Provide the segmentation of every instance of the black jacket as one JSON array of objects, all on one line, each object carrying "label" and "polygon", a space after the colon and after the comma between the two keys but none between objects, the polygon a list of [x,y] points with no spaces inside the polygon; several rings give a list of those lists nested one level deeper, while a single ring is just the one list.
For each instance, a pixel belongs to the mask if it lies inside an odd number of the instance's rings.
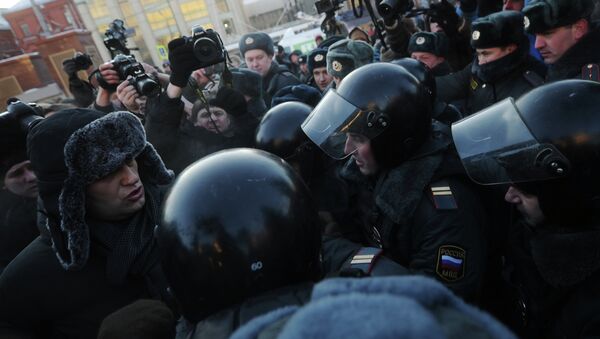
[{"label": "black jacket", "polygon": [[586,35],[578,42],[565,52],[562,57],[549,67],[547,78],[547,82],[551,82],[569,79],[580,79],[582,74],[582,68],[589,64],[600,64],[600,50],[599,46],[600,38],[600,26],[597,25]]},{"label": "black jacket", "polygon": [[312,284],[307,283],[293,285],[270,291],[249,299],[240,304],[224,310],[205,319],[187,329],[182,326],[178,328],[177,338],[201,339],[228,338],[238,328],[256,317],[285,306],[298,305],[303,305],[309,301],[312,288]]},{"label": "black jacket", "polygon": [[463,174],[461,165],[450,147],[449,135],[435,132],[431,140],[426,143],[418,154],[422,154],[390,170],[386,170],[373,179],[361,175],[353,160],[349,161],[342,174],[355,189],[350,199],[354,204],[350,209],[362,233],[362,244],[383,249],[385,255],[413,272],[421,272],[437,278],[456,293],[470,300],[477,299],[485,267],[486,258],[485,215],[468,179]]},{"label": "black jacket", "polygon": [[[489,81],[485,81],[474,73],[478,66],[470,64],[462,70],[452,74],[436,78],[437,98],[443,102],[450,102],[460,100],[465,100],[464,115],[470,115],[508,97],[513,97],[515,100],[530,90],[542,84],[545,75],[543,66],[539,61],[528,55],[521,56],[514,54],[515,59],[522,58],[516,63],[511,60],[498,60],[502,65],[493,71]],[[507,55],[503,58],[511,58],[511,55]],[[523,48],[523,53],[528,53]]]},{"label": "black jacket", "polygon": [[145,125],[148,141],[152,143],[167,167],[171,169],[177,174],[195,161],[207,155],[220,150],[237,147],[252,147],[254,140],[254,133],[258,123],[257,118],[248,113],[235,118],[233,136],[227,137],[210,132],[198,127],[195,127],[183,117],[183,104],[179,98],[171,99],[164,92],[157,97],[148,100]]},{"label": "black jacket", "polygon": [[600,336],[600,228],[598,223],[587,229],[572,231],[560,230],[554,226],[551,232],[543,226],[537,226],[534,230],[520,221],[511,228],[508,252],[506,258],[507,266],[505,274],[513,288],[513,301],[504,301],[513,306],[513,327],[516,332],[527,338],[588,338]]},{"label": "black jacket", "polygon": [[[21,252],[6,268],[0,278],[0,337],[4,337],[16,329],[26,330],[35,338],[96,338],[99,325],[107,315],[140,298],[159,298],[170,302],[166,289],[166,281],[160,268],[158,250],[154,242],[143,257],[136,258],[135,264],[129,268],[126,278],[119,282],[110,282],[110,254],[117,251],[117,246],[109,248],[94,235],[98,230],[98,225],[91,225],[91,245],[89,259],[85,267],[78,271],[65,271],[59,262],[48,237],[39,236]],[[147,198],[146,209],[150,208],[150,200],[161,195],[147,186]],[[156,213],[152,220],[143,219],[152,232],[156,223]],[[155,202],[152,209],[157,210]],[[147,212],[143,210],[138,213]]]},{"label": "black jacket", "polygon": [[6,190],[0,191],[0,274],[7,265],[32,241],[39,235],[36,218],[37,209],[35,198],[28,198],[20,197]]},{"label": "black jacket", "polygon": [[287,86],[300,84],[300,82],[296,76],[285,67],[280,65],[274,60],[273,60],[269,71],[263,79],[263,98],[266,105],[270,108],[273,96],[281,89]]}]

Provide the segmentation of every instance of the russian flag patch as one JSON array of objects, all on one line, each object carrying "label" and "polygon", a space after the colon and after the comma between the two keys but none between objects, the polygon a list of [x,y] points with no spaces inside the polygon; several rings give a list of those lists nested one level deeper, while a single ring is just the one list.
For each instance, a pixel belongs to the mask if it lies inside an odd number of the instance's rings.
[{"label": "russian flag patch", "polygon": [[450,282],[454,282],[463,278],[466,258],[466,251],[461,247],[450,245],[444,245],[439,247],[438,252],[436,268],[436,273],[444,280]]}]

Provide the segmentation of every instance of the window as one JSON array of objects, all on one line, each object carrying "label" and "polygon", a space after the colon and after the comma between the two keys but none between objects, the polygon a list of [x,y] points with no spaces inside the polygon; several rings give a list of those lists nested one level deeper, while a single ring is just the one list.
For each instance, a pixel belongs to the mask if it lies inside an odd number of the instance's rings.
[{"label": "window", "polygon": [[29,25],[27,24],[21,24],[20,26],[23,33],[25,37],[28,37],[32,35],[30,31]]},{"label": "window", "polygon": [[229,8],[227,2],[227,0],[216,0],[216,5],[219,12],[220,13],[224,13],[229,12]]},{"label": "window", "polygon": [[204,0],[189,1],[191,2],[182,3],[180,7],[183,15],[186,21],[191,22],[208,16],[208,12],[206,4]]},{"label": "window", "polygon": [[91,16],[95,19],[106,17],[110,15],[108,8],[105,1],[99,0],[90,0],[88,4],[90,4],[88,6]]},{"label": "window", "polygon": [[64,15],[67,23],[72,26],[74,25],[74,20],[72,14],[70,10],[67,6],[65,6]]},{"label": "window", "polygon": [[174,18],[172,12],[168,6],[163,8],[152,12],[146,12],[146,16],[150,25],[153,30],[157,30],[165,28],[169,26],[173,26],[176,30],[176,23]]}]

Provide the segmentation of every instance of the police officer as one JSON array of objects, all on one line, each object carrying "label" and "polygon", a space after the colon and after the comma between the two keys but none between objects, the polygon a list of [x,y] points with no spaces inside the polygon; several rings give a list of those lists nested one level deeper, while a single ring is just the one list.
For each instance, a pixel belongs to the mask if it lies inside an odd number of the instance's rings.
[{"label": "police officer", "polygon": [[263,82],[263,98],[265,103],[269,108],[273,96],[277,91],[286,86],[299,84],[300,82],[293,73],[290,72],[287,68],[273,60],[274,50],[274,46],[273,41],[269,35],[262,32],[250,33],[243,35],[239,42],[239,48],[247,68],[257,72],[262,76]]},{"label": "police officer", "polygon": [[229,336],[236,328],[258,315],[282,306],[303,304],[309,297],[312,282],[320,277],[320,227],[317,214],[306,186],[292,168],[279,158],[262,151],[247,149],[236,149],[221,152],[205,157],[186,169],[175,182],[164,205],[163,222],[157,233],[158,241],[163,251],[162,263],[170,285],[181,307],[182,314],[187,321],[194,325],[187,338],[224,338]]},{"label": "police officer", "polygon": [[503,303],[512,306],[513,326],[524,338],[590,338],[600,336],[600,292],[598,288],[600,281],[600,218],[598,204],[600,182],[597,175],[600,164],[598,145],[600,141],[600,127],[597,108],[600,103],[600,83],[580,80],[567,80],[553,83],[533,90],[515,102],[509,98],[454,125],[452,131],[457,150],[470,177],[479,184],[509,184],[505,200],[513,205],[522,217],[510,227],[505,274],[512,288],[514,302],[504,299]]},{"label": "police officer", "polygon": [[513,11],[502,11],[477,20],[472,25],[472,36],[471,43],[477,52],[477,56],[470,65],[456,73],[437,78],[438,99],[447,102],[455,100],[466,100],[464,112],[467,116],[507,97],[517,98],[528,91],[542,84],[545,70],[542,64],[529,55],[528,39],[524,33],[523,24],[523,14]]},{"label": "police officer", "polygon": [[327,94],[303,124],[302,129],[312,141],[332,157],[339,159],[350,156],[341,173],[351,187],[349,212],[355,224],[340,225],[353,233],[364,244],[382,249],[386,255],[412,271],[434,276],[460,295],[470,300],[476,299],[484,268],[486,245],[483,233],[484,219],[476,196],[462,178],[462,171],[456,157],[452,155],[449,131],[441,125],[431,123],[431,107],[424,89],[411,74],[402,67],[387,63],[377,63],[364,66],[348,75],[338,89]]},{"label": "police officer", "polygon": [[452,69],[446,59],[448,51],[448,40],[444,33],[419,32],[412,35],[409,42],[408,49],[411,58],[418,60],[426,65],[431,71],[434,76],[442,76],[452,73]]},{"label": "police officer", "polygon": [[330,84],[333,80],[333,77],[328,73],[327,66],[326,55],[327,57],[327,50],[325,49],[317,48],[309,53],[307,62],[308,70],[312,75],[313,83],[312,85],[318,89],[323,94],[328,88]]},{"label": "police officer", "polygon": [[342,39],[331,45],[328,49],[326,60],[327,62],[327,73],[333,77],[334,83],[333,88],[339,86],[343,78],[347,76],[352,71],[362,66],[373,62],[373,50],[370,45],[360,40]]},{"label": "police officer", "polygon": [[545,63],[550,65],[547,78],[547,82],[576,78],[599,81],[600,50],[597,45],[600,40],[600,27],[590,19],[594,8],[593,0],[532,0],[523,10],[526,18],[525,23],[527,32],[535,35],[535,48],[538,49]]}]

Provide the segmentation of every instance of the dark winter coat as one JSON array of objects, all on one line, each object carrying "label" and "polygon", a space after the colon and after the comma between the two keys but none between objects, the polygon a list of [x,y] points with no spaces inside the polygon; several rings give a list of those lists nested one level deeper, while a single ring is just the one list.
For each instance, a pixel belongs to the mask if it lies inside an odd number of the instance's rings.
[{"label": "dark winter coat", "polygon": [[[512,97],[516,100],[522,95],[543,83],[544,69],[540,62],[528,55],[525,49],[521,51],[512,53],[499,60],[499,66],[487,75],[488,79],[484,79],[476,74],[479,68],[476,60],[462,70],[452,74],[436,78],[437,94],[438,101],[449,102],[463,99],[465,103],[464,115],[470,115],[508,97]],[[526,53],[521,56],[515,53]]]},{"label": "dark winter coat", "polygon": [[588,229],[573,231],[559,231],[555,226],[551,232],[543,225],[533,229],[520,221],[513,226],[510,233],[509,250],[506,259],[508,263],[505,276],[509,277],[513,290],[513,300],[509,300],[509,305],[513,305],[513,324],[516,332],[527,338],[590,338],[600,336],[600,228],[598,223]]},{"label": "dark winter coat", "polygon": [[0,274],[9,263],[32,241],[40,234],[36,225],[36,217],[37,211],[35,198],[28,198],[20,197],[6,190],[0,191]]},{"label": "dark winter coat", "polygon": [[[80,271],[66,271],[58,261],[49,238],[42,236],[38,237],[21,252],[6,268],[0,279],[0,338],[17,329],[26,330],[35,338],[96,338],[98,329],[103,319],[111,313],[140,298],[160,298],[161,294],[165,295],[167,285],[159,265],[158,249],[154,247],[145,258],[139,258],[129,270],[126,279],[120,282],[111,282],[108,276],[110,272],[109,257],[114,248],[108,248],[95,235],[101,226],[90,221],[90,226],[92,243],[88,262]],[[160,196],[157,190],[146,187],[146,209],[150,208],[150,200]],[[144,218],[136,219],[147,221],[152,229],[156,222],[156,215],[150,220]],[[153,211],[157,209],[154,203]],[[144,209],[140,213],[147,213]]]},{"label": "dark winter coat", "polygon": [[164,92],[161,95],[148,100],[145,125],[148,141],[152,143],[168,168],[173,170],[177,174],[195,161],[207,155],[220,150],[237,147],[252,147],[254,140],[254,133],[259,121],[249,113],[236,118],[234,135],[230,137],[221,136],[192,125],[184,116],[183,104],[179,98],[171,99]]},{"label": "dark winter coat", "polygon": [[595,64],[600,65],[600,50],[599,46],[600,40],[600,25],[597,25],[586,35],[578,42],[574,45],[559,59],[553,64],[549,68],[547,76],[547,82],[551,82],[569,79],[580,79],[582,74],[582,68],[589,64]]},{"label": "dark winter coat", "polygon": [[249,299],[240,304],[224,310],[205,319],[194,325],[189,329],[184,329],[181,325],[178,329],[177,338],[196,339],[228,338],[237,329],[256,317],[285,306],[298,305],[302,305],[309,301],[312,288],[312,283],[301,284],[293,285],[270,291]]},{"label": "dark winter coat", "polygon": [[287,86],[300,84],[300,82],[296,76],[285,67],[280,65],[276,61],[272,61],[272,63],[268,73],[263,77],[263,98],[266,105],[270,108],[273,96],[281,89]]},{"label": "dark winter coat", "polygon": [[[486,263],[485,216],[479,201],[455,154],[450,147],[449,135],[435,132],[432,138],[424,144],[416,156],[396,167],[378,174],[376,178],[368,178],[361,175],[352,158],[341,173],[354,190],[350,199],[351,203],[350,212],[360,224],[353,226],[361,231],[363,245],[383,248],[385,255],[410,270],[436,277],[456,293],[470,300],[477,299]],[[447,270],[447,258],[458,264]],[[439,190],[446,190],[445,195],[433,195]]]}]

